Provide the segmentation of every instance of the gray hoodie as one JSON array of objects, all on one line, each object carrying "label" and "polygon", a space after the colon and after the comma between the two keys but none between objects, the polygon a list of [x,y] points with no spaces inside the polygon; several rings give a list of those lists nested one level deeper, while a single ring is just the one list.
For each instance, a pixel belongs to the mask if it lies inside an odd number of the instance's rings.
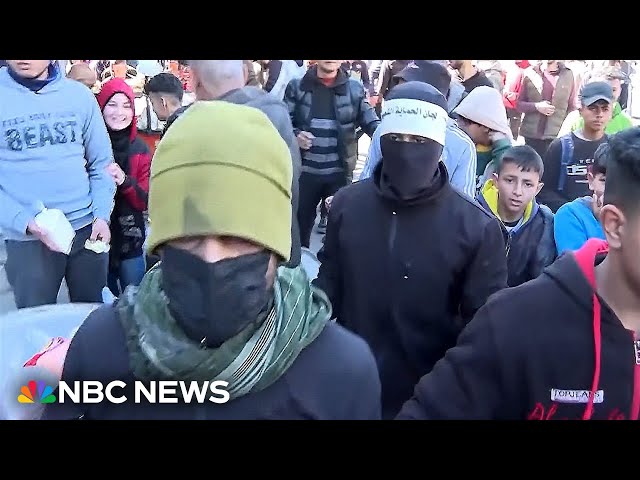
[{"label": "gray hoodie", "polygon": [[218,100],[257,108],[267,115],[289,147],[291,153],[293,168],[292,197],[292,243],[291,258],[287,266],[294,267],[299,266],[301,259],[301,248],[299,228],[297,220],[297,216],[299,189],[299,178],[301,170],[301,163],[300,150],[294,134],[292,125],[288,110],[284,102],[271,95],[258,87],[247,86],[240,89],[233,90],[222,96]]},{"label": "gray hoodie", "polygon": [[36,239],[26,233],[27,225],[44,207],[61,210],[76,231],[90,224],[97,218],[109,220],[114,204],[115,184],[105,168],[113,161],[113,150],[99,106],[90,90],[80,83],[64,77],[59,68],[55,70],[55,78],[36,92],[17,82],[11,77],[7,68],[1,68],[0,73],[0,124],[2,128],[0,144],[0,228],[7,239],[23,241]]}]

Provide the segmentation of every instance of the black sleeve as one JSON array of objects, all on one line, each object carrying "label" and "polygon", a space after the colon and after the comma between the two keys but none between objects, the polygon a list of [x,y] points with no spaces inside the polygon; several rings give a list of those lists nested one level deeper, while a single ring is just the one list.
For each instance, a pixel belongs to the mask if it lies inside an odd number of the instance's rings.
[{"label": "black sleeve", "polygon": [[[129,356],[127,348],[125,333],[117,317],[115,306],[105,304],[91,312],[82,324],[74,336],[69,347],[65,360],[61,380],[71,385],[76,381],[98,381],[106,384],[114,380],[129,380]],[[100,405],[88,404],[76,404],[68,401],[64,403],[57,402],[48,405],[42,418],[43,420],[90,419],[95,416],[94,411]],[[59,393],[55,391],[57,398]]]},{"label": "black sleeve", "polygon": [[296,126],[295,121],[295,112],[297,107],[296,88],[296,80],[290,81],[285,90],[283,101],[287,107],[293,129],[294,136],[296,136],[300,133],[301,129]]},{"label": "black sleeve", "polygon": [[344,202],[342,192],[338,192],[333,199],[327,217],[327,227],[323,245],[317,256],[321,263],[318,276],[313,283],[324,291],[329,298],[333,307],[333,316],[340,322],[338,316],[341,309],[341,301],[343,292],[340,256],[340,248],[339,239],[341,224],[341,213]]},{"label": "black sleeve", "polygon": [[374,109],[368,101],[364,92],[364,88],[358,83],[359,92],[358,93],[358,105],[354,105],[358,114],[356,125],[358,126],[371,138],[373,135],[380,122]]},{"label": "black sleeve", "polygon": [[365,63],[361,62],[362,67],[361,74],[361,79],[366,92],[369,94],[367,95],[372,95],[373,91],[370,79],[368,70]]},{"label": "black sleeve", "polygon": [[270,92],[273,88],[280,74],[282,67],[282,60],[270,60],[268,64],[268,78],[264,88],[265,91]]},{"label": "black sleeve", "polygon": [[477,315],[462,332],[455,347],[449,350],[443,358],[434,367],[431,372],[421,378],[414,391],[413,397],[406,402],[395,419],[402,420],[486,420],[496,419],[505,414],[503,407],[507,395],[505,391],[502,370],[509,360],[502,358],[501,350],[496,344],[489,304],[478,311]]},{"label": "black sleeve", "polygon": [[377,94],[384,98],[387,94],[392,77],[392,70],[391,65],[389,61],[385,60],[381,66],[380,75],[377,85]]},{"label": "black sleeve", "polygon": [[544,170],[542,181],[544,185],[537,197],[538,202],[547,206],[555,213],[566,201],[559,193],[557,189],[560,174],[562,151],[561,139],[555,139],[550,145],[545,155],[543,156]]},{"label": "black sleeve", "polygon": [[494,218],[486,224],[478,247],[471,263],[466,273],[464,280],[460,310],[462,319],[465,324],[469,322],[480,308],[484,305],[489,297],[500,290],[507,287],[507,278],[508,274],[504,238],[498,220]]}]

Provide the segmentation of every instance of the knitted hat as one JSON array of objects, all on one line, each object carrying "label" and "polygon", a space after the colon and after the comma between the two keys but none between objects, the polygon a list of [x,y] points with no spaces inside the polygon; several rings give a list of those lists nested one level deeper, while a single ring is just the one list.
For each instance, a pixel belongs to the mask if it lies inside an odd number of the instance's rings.
[{"label": "knitted hat", "polygon": [[380,136],[391,133],[418,135],[432,140],[444,146],[448,114],[447,109],[447,100],[437,88],[427,83],[416,81],[411,81],[394,87],[389,93],[384,102],[381,115]]},{"label": "knitted hat", "polygon": [[291,204],[292,162],[288,147],[267,116],[260,109],[218,101],[194,103],[167,132],[159,144],[153,158],[150,182],[149,211],[152,227],[147,248],[150,253],[165,242],[186,237],[212,235],[236,237],[257,243],[274,252],[287,261],[290,255],[292,210]]},{"label": "knitted hat", "polygon": [[471,121],[495,131],[502,133],[512,139],[512,135],[501,93],[495,88],[487,86],[478,86],[469,93],[452,112]]}]

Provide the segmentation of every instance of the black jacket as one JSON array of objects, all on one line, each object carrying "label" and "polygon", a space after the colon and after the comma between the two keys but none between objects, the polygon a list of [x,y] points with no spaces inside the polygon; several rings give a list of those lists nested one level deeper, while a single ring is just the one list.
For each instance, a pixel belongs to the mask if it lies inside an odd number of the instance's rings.
[{"label": "black jacket", "polygon": [[187,110],[190,105],[184,105],[180,107],[177,110],[169,116],[165,124],[165,126],[161,135],[162,138],[166,133],[172,124]]},{"label": "black jacket", "polygon": [[344,187],[335,195],[329,214],[324,246],[318,255],[321,265],[316,284],[329,295],[338,322],[367,340],[377,360],[382,383],[383,418],[394,417],[411,394],[416,383],[454,345],[462,328],[494,292],[506,287],[507,273],[504,243],[498,221],[471,199],[450,186],[445,166],[440,164],[439,188],[434,194],[410,205],[397,203],[383,196],[377,186],[382,164],[379,164],[372,178]]},{"label": "black jacket", "polygon": [[[460,336],[458,343],[416,387],[414,397],[404,405],[398,419],[573,419],[637,419],[640,406],[640,347],[632,332],[625,329],[610,308],[598,296],[601,312],[599,316],[594,303],[594,264],[602,260],[602,255],[596,256],[596,249],[605,242],[593,238],[577,253],[570,252],[563,255],[538,278],[520,286],[504,290],[491,298]],[[589,401],[590,391],[595,391],[592,414]]]},{"label": "black jacket", "polygon": [[[357,159],[357,138],[356,131],[359,126],[365,134],[372,136],[380,122],[374,110],[367,101],[363,85],[356,80],[348,78],[344,69],[339,69],[336,81],[332,88],[335,93],[335,117],[340,125],[340,136],[338,140],[341,160],[342,160],[349,178],[351,178]],[[288,85],[285,92],[284,100],[288,108],[295,135],[302,131],[308,131],[310,127],[314,79],[317,75],[317,65],[310,68],[302,78],[293,79]]]},{"label": "black jacket", "polygon": [[[329,324],[310,346],[303,350],[287,372],[273,384],[262,391],[244,396],[224,404],[201,404],[175,405],[142,403],[137,405],[130,401],[120,405],[107,402],[82,405],[63,403],[51,404],[45,411],[43,419],[74,419],[78,418],[99,420],[156,419],[198,420],[232,419],[249,420],[259,419],[268,420],[296,419],[317,420],[375,420],[380,418],[380,383],[372,354],[364,341],[337,325]],[[107,383],[118,379],[131,386],[135,378],[130,370],[125,334],[113,306],[107,305],[95,311],[87,318],[74,337],[68,351],[61,380],[70,383],[76,380],[92,380]],[[115,394],[119,396],[124,392],[116,388]],[[129,400],[135,396],[124,391]]]},{"label": "black jacket", "polygon": [[[556,257],[556,249],[554,235],[554,215],[548,207],[539,204],[534,200],[528,217],[521,226],[515,228],[509,232],[501,221],[500,223],[505,241],[508,270],[508,286],[516,286],[533,279],[539,276],[545,267],[553,263]],[[489,212],[495,213],[496,207],[492,208],[488,203],[494,203],[484,195],[490,195],[485,188],[478,198],[478,202]]]}]

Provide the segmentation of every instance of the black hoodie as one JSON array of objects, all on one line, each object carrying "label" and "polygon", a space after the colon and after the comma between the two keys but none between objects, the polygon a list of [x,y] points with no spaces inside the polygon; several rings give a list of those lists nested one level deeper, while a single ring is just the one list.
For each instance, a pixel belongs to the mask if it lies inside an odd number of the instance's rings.
[{"label": "black hoodie", "polygon": [[416,387],[414,397],[404,405],[398,419],[520,419],[541,420],[638,419],[640,407],[640,344],[635,333],[625,329],[618,318],[595,291],[595,267],[607,252],[606,242],[592,238],[579,251],[564,254],[538,278],[515,288],[507,289],[494,296],[481,310],[461,335],[457,344]]},{"label": "black hoodie", "polygon": [[376,358],[382,382],[383,418],[393,418],[411,396],[414,386],[455,343],[460,331],[492,294],[506,286],[507,273],[504,243],[499,222],[472,200],[450,186],[446,169],[440,161],[435,184],[423,197],[406,202],[393,201],[378,187],[382,161],[372,178],[345,187],[335,195],[329,214],[324,246],[318,255],[321,265],[316,284],[325,290],[331,300],[337,321],[367,340]]}]

